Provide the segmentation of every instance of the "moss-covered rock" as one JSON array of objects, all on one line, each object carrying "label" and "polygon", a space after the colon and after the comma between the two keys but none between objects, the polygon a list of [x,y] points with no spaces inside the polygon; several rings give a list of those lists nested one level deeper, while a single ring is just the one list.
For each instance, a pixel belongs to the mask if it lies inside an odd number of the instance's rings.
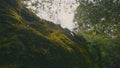
[{"label": "moss-covered rock", "polygon": [[83,46],[79,44],[73,36],[66,32],[63,28],[48,21],[40,19],[34,14],[32,12],[25,8],[23,7],[21,10],[22,3],[21,5],[20,0],[0,0],[0,42],[0,68],[98,68],[97,64],[94,63],[91,59],[88,52],[87,51]]}]

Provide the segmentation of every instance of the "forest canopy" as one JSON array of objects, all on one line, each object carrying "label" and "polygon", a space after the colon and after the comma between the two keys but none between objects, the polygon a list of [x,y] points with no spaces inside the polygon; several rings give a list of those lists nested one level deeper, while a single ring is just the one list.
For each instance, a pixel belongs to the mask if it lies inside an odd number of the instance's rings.
[{"label": "forest canopy", "polygon": [[98,62],[99,66],[102,68],[116,68],[120,67],[119,62],[120,64],[120,51],[119,53],[120,47],[120,0],[79,0],[79,5],[76,10],[75,15],[74,21],[77,22],[77,26],[78,25],[75,29],[77,35],[82,36],[85,38],[88,43],[86,45],[88,49],[93,56],[96,62]]},{"label": "forest canopy", "polygon": [[[84,29],[96,32],[98,34],[106,34],[111,36],[112,37],[120,37],[119,33],[120,35],[120,0],[79,0],[80,5],[78,7],[76,10],[76,12],[75,16],[74,21],[78,22],[78,24],[81,30],[83,27]],[[85,29],[84,27],[85,25]]]}]

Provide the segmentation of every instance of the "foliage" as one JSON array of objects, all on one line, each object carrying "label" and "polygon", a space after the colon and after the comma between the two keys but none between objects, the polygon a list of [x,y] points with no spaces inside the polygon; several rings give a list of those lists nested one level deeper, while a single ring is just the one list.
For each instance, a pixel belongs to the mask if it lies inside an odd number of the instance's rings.
[{"label": "foliage", "polygon": [[[77,33],[78,36],[83,36],[86,40],[86,46],[87,46],[89,51],[95,60],[96,64],[97,62],[101,68],[116,68],[120,67],[119,62],[120,64],[120,58],[118,57],[119,55],[120,57],[119,52],[120,47],[119,49],[120,42],[119,44],[120,38],[119,40],[120,29],[119,31],[120,23],[120,1],[118,0],[79,0],[79,6],[76,11],[75,17],[75,21],[77,21],[79,26],[76,33]],[[113,55],[115,56],[112,56]]]},{"label": "foliage", "polygon": [[97,31],[99,35],[101,33],[106,34],[108,35],[109,33],[111,37],[113,35],[119,36],[119,35],[115,33],[120,33],[119,31],[120,21],[119,23],[120,19],[120,14],[119,10],[120,12],[119,6],[120,8],[120,4],[119,0],[104,0],[106,1],[102,0],[92,0],[94,1],[88,0],[80,0],[80,4],[76,11],[77,12],[75,16],[75,21],[77,21],[79,26],[84,28],[85,25],[85,29],[87,26],[87,29],[91,29],[92,31],[97,30],[96,33]]}]

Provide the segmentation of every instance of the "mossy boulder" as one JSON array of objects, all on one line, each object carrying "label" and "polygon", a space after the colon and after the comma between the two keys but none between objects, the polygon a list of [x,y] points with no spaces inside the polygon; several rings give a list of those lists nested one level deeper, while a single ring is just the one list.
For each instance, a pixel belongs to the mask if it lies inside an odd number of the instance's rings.
[{"label": "mossy boulder", "polygon": [[67,32],[61,27],[50,22],[39,18],[29,10],[24,7],[21,8],[22,4],[21,4],[20,0],[0,0],[0,30],[0,68],[98,68],[97,64],[95,64],[89,55],[89,52],[79,43],[78,43],[76,38],[75,38]]}]

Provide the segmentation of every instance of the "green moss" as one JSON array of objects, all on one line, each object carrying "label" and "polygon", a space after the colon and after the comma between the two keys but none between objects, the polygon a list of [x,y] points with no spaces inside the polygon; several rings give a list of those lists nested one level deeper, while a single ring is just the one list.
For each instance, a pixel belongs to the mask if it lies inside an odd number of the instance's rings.
[{"label": "green moss", "polygon": [[[74,40],[75,38],[73,37],[62,28],[61,27],[50,22],[45,20],[40,19],[28,9],[24,8],[21,9],[21,4],[17,3],[21,0],[14,0],[10,1],[6,0],[0,0],[0,30],[0,56],[0,68],[95,68],[95,66],[88,53],[86,49],[79,44],[79,43]],[[14,1],[16,2],[13,2]],[[5,5],[7,6],[4,6]],[[1,7],[2,6],[4,7]]]}]

